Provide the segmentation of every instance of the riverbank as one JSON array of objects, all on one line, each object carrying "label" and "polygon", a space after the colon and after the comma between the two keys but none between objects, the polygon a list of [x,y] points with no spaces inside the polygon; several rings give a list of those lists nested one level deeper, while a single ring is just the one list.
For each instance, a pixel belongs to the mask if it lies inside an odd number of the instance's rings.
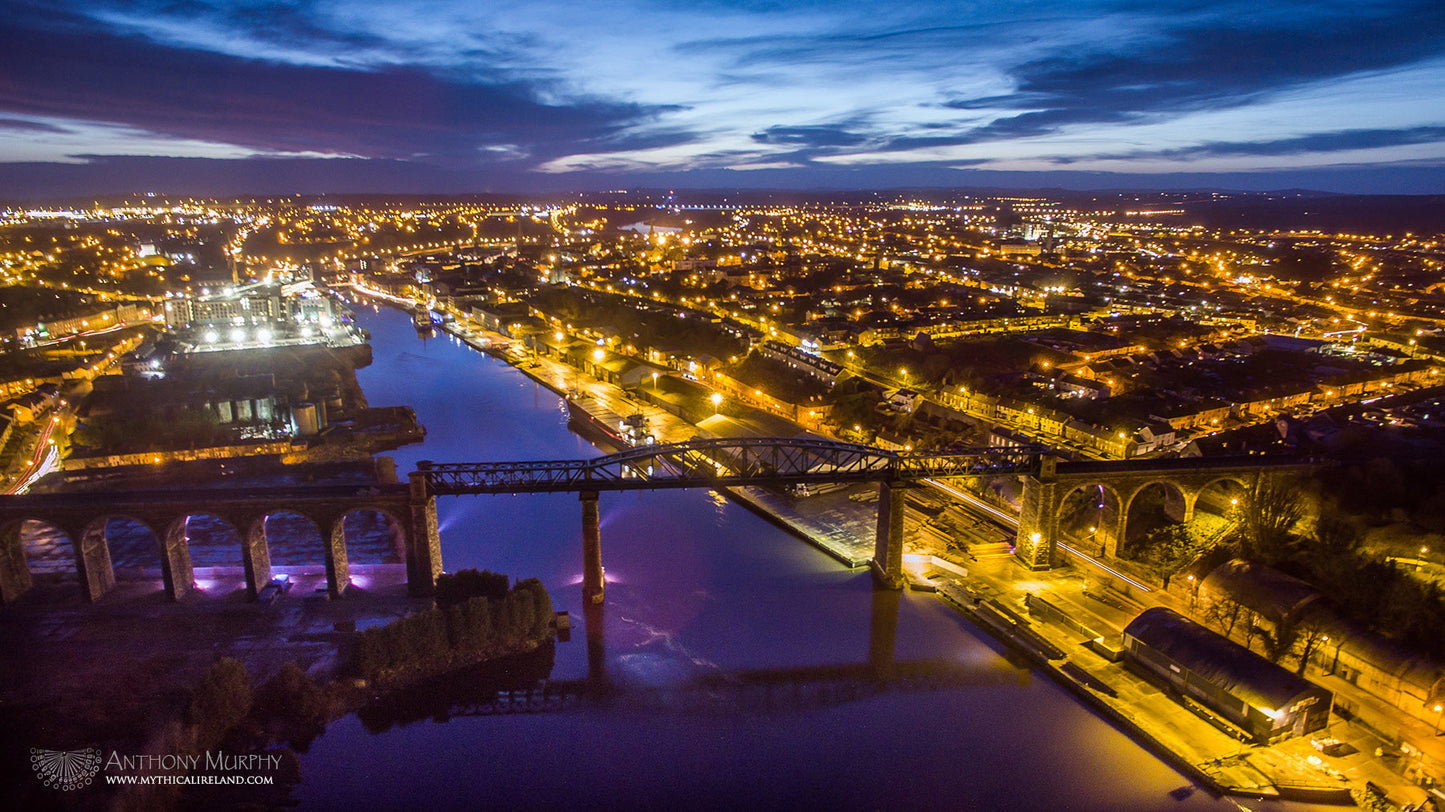
[{"label": "riverbank", "polygon": [[[1215,793],[1260,798],[1283,798],[1329,803],[1351,803],[1349,784],[1338,772],[1309,762],[1307,753],[1279,753],[1280,748],[1251,748],[1120,663],[1111,662],[1088,647],[1097,636],[1085,623],[1057,624],[1030,614],[1024,599],[1032,592],[1018,589],[1019,576],[1010,556],[997,556],[980,563],[953,556],[954,571],[911,572],[909,582],[932,592],[983,630],[1024,656],[1040,671],[1141,744]],[[866,565],[872,554],[876,501],[866,486],[800,499],[753,487],[718,488],[728,497],[851,568]],[[493,339],[458,324],[448,324],[448,332],[475,349],[505,360],[531,379],[569,400],[575,430],[587,428],[575,413],[581,410],[591,419],[585,422],[608,427],[634,411],[644,413],[658,442],[682,441],[696,436],[697,428],[547,358],[513,357],[500,337]],[[910,554],[950,553],[919,542],[939,534],[921,532],[929,518],[910,505],[907,518]],[[1096,627],[1112,632],[1126,623],[1131,613],[1118,611],[1108,621],[1072,605],[1059,615],[1085,618]],[[1031,583],[1034,592],[1054,587],[1051,581]],[[589,440],[617,444],[589,434]],[[1080,577],[1078,593],[1087,593]]]},{"label": "riverbank", "polygon": [[[1131,729],[1137,725],[1175,754],[1164,760],[1187,759],[1195,768],[1189,774],[1250,773],[1249,777],[1200,783],[1218,793],[1236,785],[1244,794],[1258,794],[1259,779],[1251,773],[1262,769],[1287,786],[1291,770],[1307,776],[1305,794],[1343,774],[1354,787],[1377,783],[1406,805],[1417,801],[1419,790],[1389,768],[1391,742],[1383,741],[1386,759],[1370,758],[1378,745],[1344,714],[1322,734],[1349,741],[1359,751],[1352,756],[1316,755],[1305,736],[1271,748],[1248,749],[1213,722],[1116,663],[1096,664],[1072,650],[1087,640],[1067,640],[1078,629],[1063,623],[1061,643],[1049,644],[1066,655],[1052,666],[1065,676],[1087,674],[1088,684],[1137,679],[1139,700],[1127,693],[1115,709],[1128,724],[1099,712],[1116,729],[1127,733],[1143,747],[1155,747]],[[906,557],[938,555],[969,570],[963,581],[1014,609],[997,615],[1008,620],[1009,634],[1027,638],[1047,631],[1052,622],[1030,614],[1023,601],[1032,593],[1064,604],[1071,615],[1089,620],[1082,626],[1115,634],[1143,609],[1162,600],[1144,589],[1141,594],[1120,595],[1110,589],[1109,579],[1080,562],[1045,573],[1027,573],[1014,564],[1004,537],[1012,538],[1012,528],[988,524],[999,520],[966,506],[955,494],[950,500],[922,488],[908,500]],[[517,343],[462,323],[450,326],[459,343],[502,359],[544,388],[582,404],[605,425],[641,412],[651,422],[647,429],[661,442],[693,439],[700,429],[554,360],[518,351]],[[822,549],[827,541],[807,527],[820,497],[797,498],[776,494],[778,504],[748,506],[749,511]],[[860,492],[856,506],[854,540],[870,547],[876,518]],[[907,580],[926,589],[938,583],[938,578],[914,571]],[[1214,737],[1205,747],[1190,748],[1200,737]],[[1177,739],[1185,744],[1176,752],[1167,743]],[[727,501],[738,503],[737,493],[729,493]],[[972,514],[958,522],[960,509]],[[1272,761],[1277,756],[1285,763],[1283,768]],[[490,458],[504,459],[505,449]],[[1232,763],[1247,757],[1245,765]]]},{"label": "riverbank", "polygon": [[[687,441],[698,437],[698,427],[651,404],[630,398],[613,386],[593,380],[552,359],[517,357],[507,352],[500,336],[493,338],[450,321],[442,329],[472,348],[508,363],[525,376],[565,399],[573,416],[572,429],[590,441],[615,451],[623,447],[620,438],[609,429],[631,414],[643,413],[659,443]],[[846,502],[850,495],[872,490],[873,486],[862,486],[842,492],[809,498],[810,511],[796,510],[794,499],[760,487],[740,486],[715,489],[763,518],[851,568],[865,567],[872,556],[872,527],[845,511],[826,509]]]}]

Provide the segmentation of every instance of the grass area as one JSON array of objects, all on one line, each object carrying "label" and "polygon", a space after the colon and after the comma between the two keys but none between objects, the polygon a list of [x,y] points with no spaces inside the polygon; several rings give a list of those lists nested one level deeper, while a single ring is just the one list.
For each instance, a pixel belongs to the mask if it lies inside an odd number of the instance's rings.
[{"label": "grass area", "polygon": [[37,423],[22,427],[18,427],[0,450],[0,471],[7,477],[13,475],[18,467],[28,459],[30,450],[36,437],[36,432],[31,429],[41,425]]}]

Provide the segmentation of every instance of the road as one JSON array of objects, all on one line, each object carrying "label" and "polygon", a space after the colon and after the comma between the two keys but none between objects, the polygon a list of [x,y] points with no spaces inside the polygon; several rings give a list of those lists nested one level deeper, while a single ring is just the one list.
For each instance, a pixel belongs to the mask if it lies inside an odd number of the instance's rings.
[{"label": "road", "polygon": [[60,457],[58,448],[52,439],[54,431],[63,419],[64,415],[58,412],[51,415],[41,431],[31,456],[26,464],[26,468],[8,485],[3,490],[3,494],[10,495],[23,493],[40,478],[59,468]]}]

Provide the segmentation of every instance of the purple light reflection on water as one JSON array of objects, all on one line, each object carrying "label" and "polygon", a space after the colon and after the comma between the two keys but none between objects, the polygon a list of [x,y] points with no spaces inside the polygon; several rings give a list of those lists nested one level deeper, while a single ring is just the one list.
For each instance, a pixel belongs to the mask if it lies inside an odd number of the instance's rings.
[{"label": "purple light reflection on water", "polygon": [[[866,572],[851,572],[753,514],[705,490],[601,495],[603,561],[609,574],[600,643],[607,679],[622,691],[607,705],[580,705],[561,712],[419,721],[373,735],[353,716],[335,723],[302,756],[301,808],[634,808],[843,808],[1235,810],[1236,804],[1212,798],[1043,678],[1005,663],[996,644],[934,598],[910,593],[880,601]],[[361,312],[359,322],[372,333],[376,362],[360,376],[373,405],[413,404],[428,432],[425,444],[395,452],[400,472],[422,459],[441,461],[578,458],[599,453],[568,432],[560,398],[498,362],[446,341],[418,342],[405,314]],[[544,581],[557,608],[569,610],[575,625],[570,642],[557,645],[552,680],[584,679],[589,673],[586,612],[581,599],[580,507],[574,494],[443,499],[439,504],[446,568],[476,567]],[[657,694],[700,678],[823,666],[868,666],[881,647],[898,659],[954,661],[978,683],[944,690],[861,693],[852,701],[780,703],[773,710],[733,705],[727,696]]]}]

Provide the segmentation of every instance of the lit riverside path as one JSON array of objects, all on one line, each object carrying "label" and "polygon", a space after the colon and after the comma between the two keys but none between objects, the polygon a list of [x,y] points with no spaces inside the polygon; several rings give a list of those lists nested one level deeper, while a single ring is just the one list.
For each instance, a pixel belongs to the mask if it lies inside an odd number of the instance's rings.
[{"label": "lit riverside path", "polygon": [[[450,803],[460,776],[485,790],[489,806],[621,805],[635,798],[694,809],[702,798],[766,807],[783,797],[802,797],[838,808],[949,807],[1232,810],[1234,804],[1214,798],[1034,672],[1018,671],[1026,683],[880,695],[810,710],[710,709],[700,702],[629,705],[627,690],[669,689],[708,675],[867,662],[875,591],[870,574],[850,570],[715,492],[701,488],[604,495],[600,519],[607,560],[605,668],[622,693],[611,704],[529,715],[454,718],[369,734],[356,716],[332,724],[301,758],[302,785],[296,795],[303,805]],[[357,372],[371,403],[412,403],[428,432],[425,442],[393,451],[400,471],[423,460],[577,459],[599,453],[566,429],[569,415],[559,395],[442,335],[422,344],[404,313],[363,309],[358,320],[373,334],[374,364]],[[447,569],[474,567],[541,578],[557,604],[578,619],[581,575],[577,498],[568,494],[441,498],[438,509]],[[930,596],[898,591],[897,658],[901,661],[944,657],[966,666],[1002,658],[998,644]],[[585,679],[589,653],[575,628],[572,642],[557,646],[552,680]],[[905,777],[895,781],[862,780],[880,769]],[[558,369],[558,388],[566,390],[574,374]],[[961,794],[940,796],[939,787],[956,787]]]}]

